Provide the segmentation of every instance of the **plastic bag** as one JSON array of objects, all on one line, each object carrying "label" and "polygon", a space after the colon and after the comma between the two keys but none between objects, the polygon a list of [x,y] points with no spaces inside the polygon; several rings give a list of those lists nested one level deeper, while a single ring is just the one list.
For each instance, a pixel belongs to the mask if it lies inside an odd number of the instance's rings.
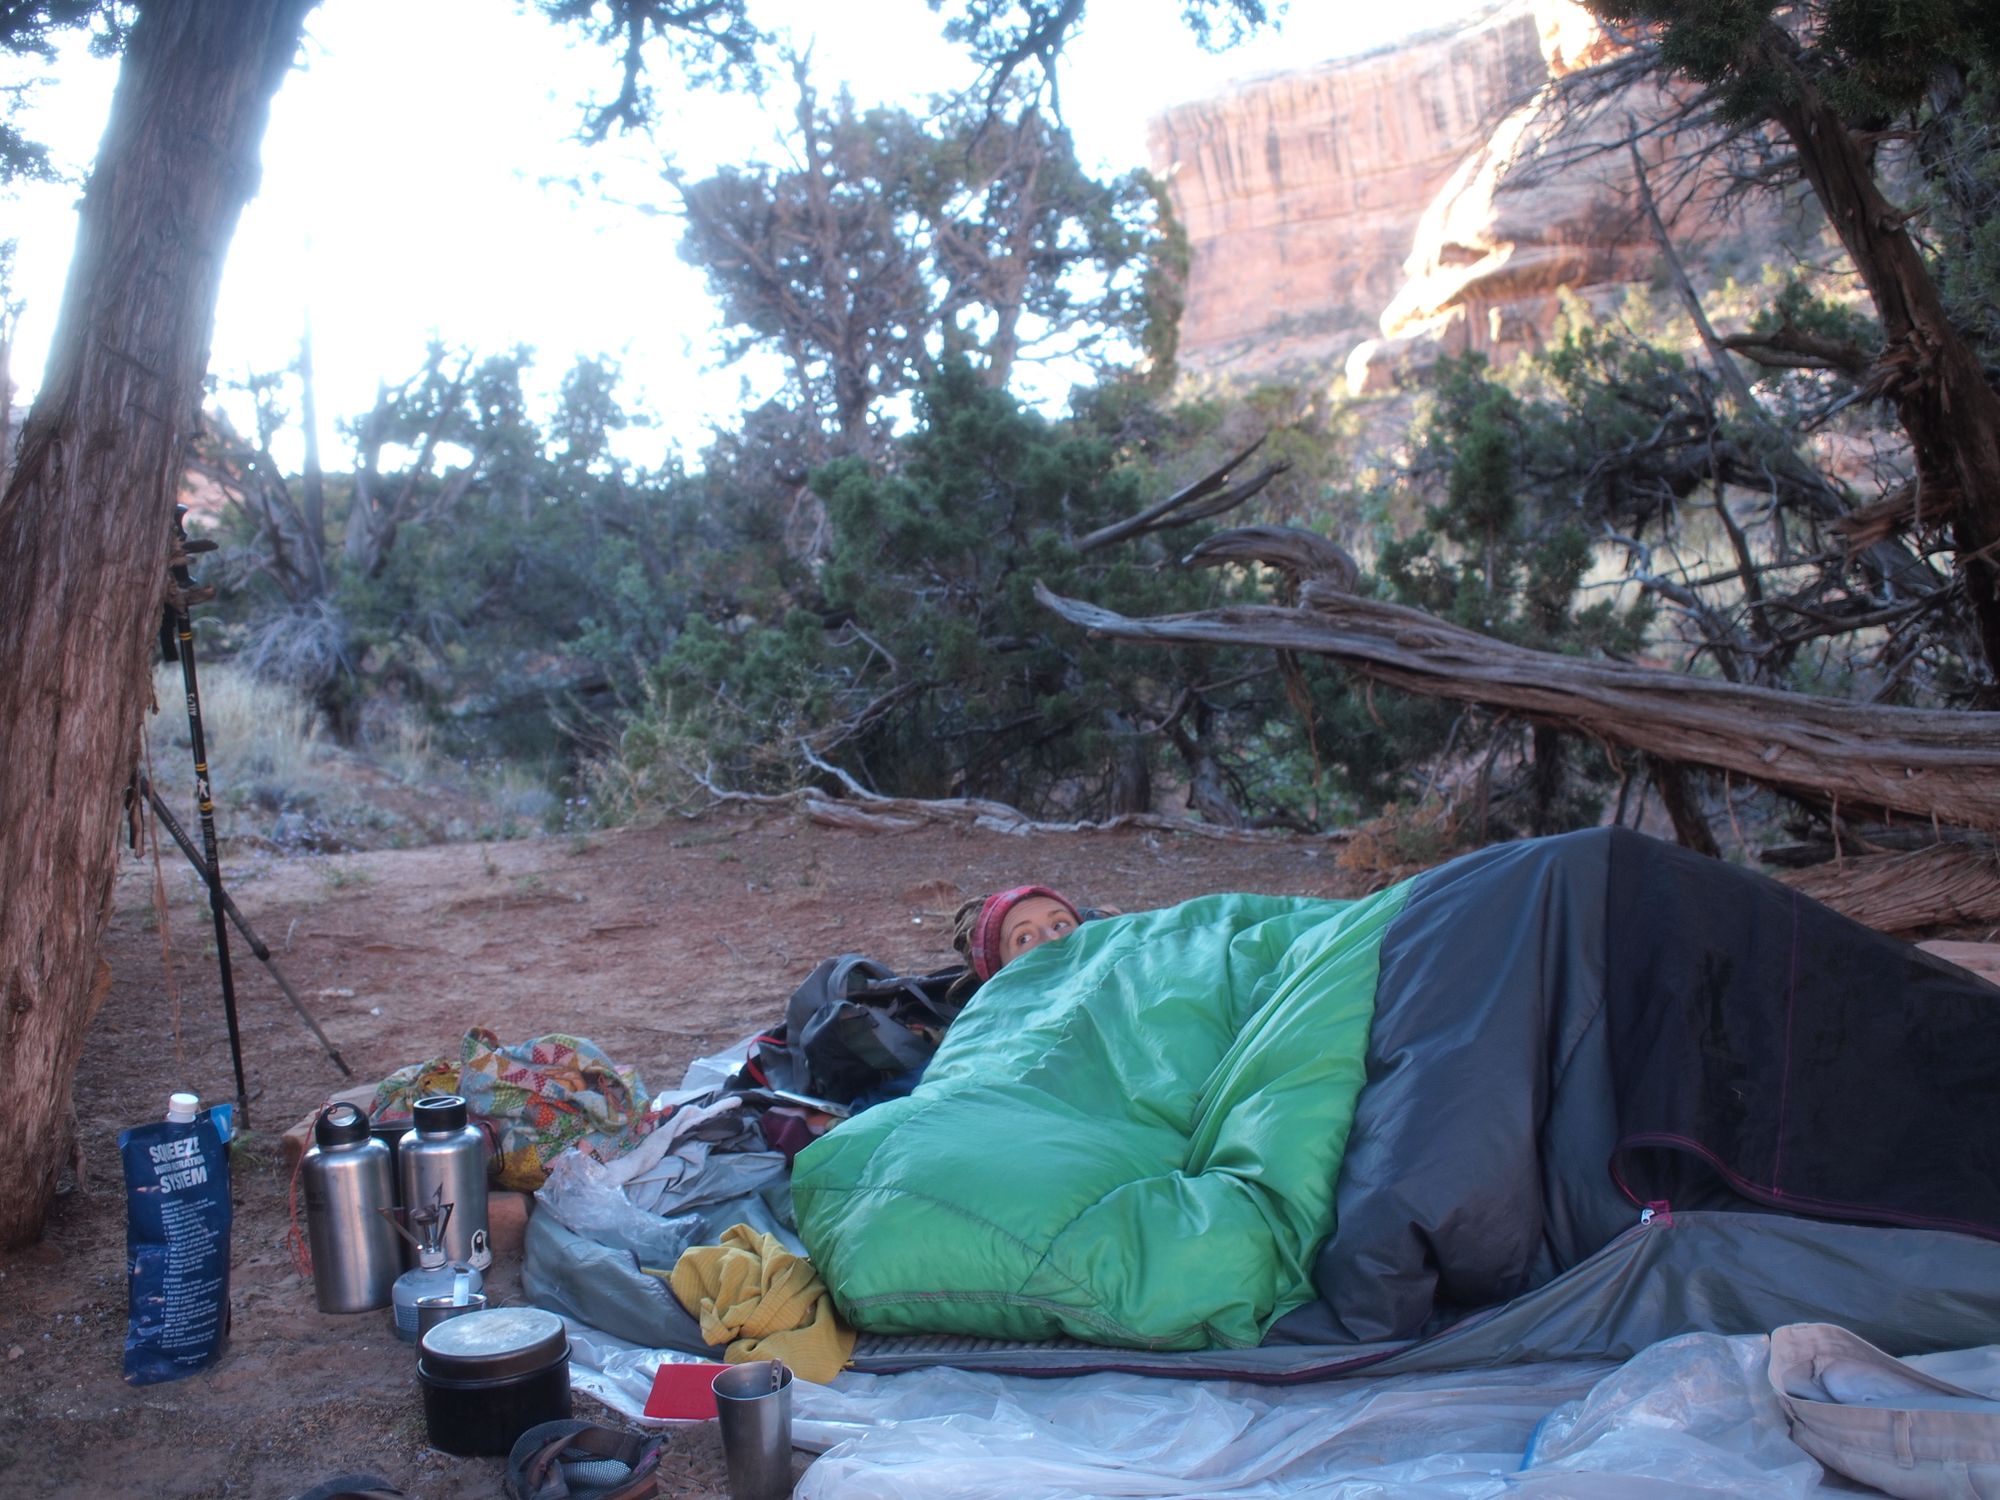
[{"label": "plastic bag", "polygon": [[[1789,1500],[1827,1488],[1821,1467],[1792,1442],[1764,1373],[1769,1341],[1761,1336],[1693,1335],[1657,1343],[1622,1366],[1568,1362],[1275,1387],[1106,1373],[1067,1378],[1011,1376],[938,1367],[890,1377],[845,1373],[828,1386],[794,1383],[794,1438],[799,1446],[822,1453],[794,1491],[799,1500],[951,1500],[955,1497],[1267,1497],[1325,1495],[1465,1500],[1524,1495],[1572,1500],[1707,1496]],[[674,1358],[572,1323],[573,1384],[639,1420],[657,1366]]]},{"label": "plastic bag", "polygon": [[[1505,1490],[1535,1423],[1557,1402],[1586,1392],[1604,1365],[1561,1365],[1272,1387],[1106,1373],[1049,1380],[938,1367],[892,1377],[845,1373],[829,1385],[794,1382],[794,1442],[823,1453],[794,1492],[799,1497],[1075,1496],[1269,1496],[1324,1493],[1336,1479],[1363,1475],[1383,1493],[1475,1497]],[[572,1323],[572,1385],[638,1419],[658,1365],[678,1356],[638,1347]]]},{"label": "plastic bag", "polygon": [[1523,1460],[1524,1493],[1575,1494],[1592,1474],[1604,1485],[1613,1476],[1671,1481],[1676,1491],[1785,1500],[1814,1492],[1821,1479],[1820,1466],[1790,1439],[1787,1423],[1765,1376],[1770,1344],[1766,1337],[1691,1334],[1652,1344],[1599,1383],[1584,1400],[1558,1409],[1540,1426]]},{"label": "plastic bag", "polygon": [[697,1213],[668,1218],[634,1207],[605,1164],[582,1152],[570,1151],[556,1158],[535,1198],[566,1227],[589,1240],[630,1251],[642,1266],[672,1267],[686,1248],[699,1242],[707,1221]]}]

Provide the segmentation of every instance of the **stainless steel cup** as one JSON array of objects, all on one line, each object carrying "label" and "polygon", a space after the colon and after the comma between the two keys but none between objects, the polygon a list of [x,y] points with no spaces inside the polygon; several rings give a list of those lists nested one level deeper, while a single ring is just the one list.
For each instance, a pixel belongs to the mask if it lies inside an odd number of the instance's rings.
[{"label": "stainless steel cup", "polygon": [[423,1335],[438,1324],[452,1317],[486,1309],[489,1301],[484,1293],[469,1293],[464,1301],[455,1301],[451,1294],[437,1294],[418,1298],[415,1303],[417,1323],[416,1336],[420,1349]]},{"label": "stainless steel cup", "polygon": [[780,1361],[766,1360],[734,1365],[716,1376],[713,1385],[732,1500],[784,1500],[792,1491],[791,1400],[792,1371]]}]

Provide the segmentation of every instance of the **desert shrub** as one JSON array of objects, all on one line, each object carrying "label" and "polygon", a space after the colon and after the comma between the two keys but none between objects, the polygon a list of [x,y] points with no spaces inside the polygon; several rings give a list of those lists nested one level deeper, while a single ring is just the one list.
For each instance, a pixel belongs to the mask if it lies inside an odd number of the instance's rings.
[{"label": "desert shrub", "polygon": [[1187,608],[1254,591],[1250,579],[1177,571],[1170,560],[1193,539],[1184,531],[1100,548],[1084,541],[1094,529],[1132,515],[1150,500],[1140,470],[1088,423],[1051,423],[955,363],[922,388],[916,431],[900,445],[892,471],[845,459],[814,472],[811,485],[825,504],[829,545],[811,589],[775,618],[693,619],[658,664],[645,724],[628,728],[614,781],[632,787],[673,781],[632,757],[699,750],[701,762],[729,785],[771,791],[837,771],[888,794],[989,796],[1048,814],[1095,815],[1151,805],[1154,777],[1221,787],[1205,813],[1235,820],[1283,809],[1270,793],[1272,721],[1285,712],[1283,694],[1268,660],[1242,653],[1166,650],[1091,639],[1064,625],[1034,599],[1035,584],[1137,615]]},{"label": "desert shrub", "polygon": [[[250,786],[281,788],[307,785],[313,780],[327,747],[320,735],[317,713],[307,698],[294,687],[265,679],[234,663],[199,664],[198,678],[202,725],[211,777],[218,790],[240,798]],[[154,695],[158,711],[147,720],[148,743],[158,782],[163,786],[192,775],[191,734],[181,665],[163,662],[154,669]]]}]

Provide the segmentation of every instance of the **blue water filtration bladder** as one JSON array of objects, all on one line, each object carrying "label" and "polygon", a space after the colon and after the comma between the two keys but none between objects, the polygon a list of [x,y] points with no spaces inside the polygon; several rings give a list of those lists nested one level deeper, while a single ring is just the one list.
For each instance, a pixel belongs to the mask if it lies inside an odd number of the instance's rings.
[{"label": "blue water filtration bladder", "polygon": [[228,1329],[229,1244],[232,1213],[226,1141],[230,1122],[225,1107],[201,1111],[194,1095],[175,1094],[166,1120],[126,1129],[119,1137],[127,1193],[128,1330],[124,1348],[124,1376],[136,1386],[180,1378],[212,1365],[224,1351]]}]

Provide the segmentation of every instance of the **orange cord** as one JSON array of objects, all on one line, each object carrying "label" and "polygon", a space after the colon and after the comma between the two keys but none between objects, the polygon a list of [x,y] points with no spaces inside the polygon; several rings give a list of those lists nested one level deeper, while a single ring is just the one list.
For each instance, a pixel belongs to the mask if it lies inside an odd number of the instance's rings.
[{"label": "orange cord", "polygon": [[[308,1130],[308,1146],[300,1152],[292,1171],[288,1191],[288,1226],[285,1239],[295,1269],[303,1280],[311,1281],[313,1272],[309,1241],[301,1225],[299,1213],[299,1188],[306,1151],[310,1149],[313,1132]],[[313,1116],[314,1128],[325,1106]]]}]

